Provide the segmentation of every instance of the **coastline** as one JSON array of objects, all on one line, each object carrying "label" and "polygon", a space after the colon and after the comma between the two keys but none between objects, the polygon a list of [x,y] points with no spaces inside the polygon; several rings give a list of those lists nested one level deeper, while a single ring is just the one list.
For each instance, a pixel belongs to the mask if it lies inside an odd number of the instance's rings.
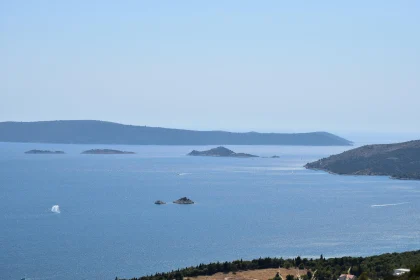
[{"label": "coastline", "polygon": [[402,178],[396,177],[392,175],[382,174],[348,174],[336,173],[332,171],[326,169],[316,168],[309,168],[305,166],[304,167],[305,169],[310,170],[317,171],[321,171],[332,175],[343,176],[367,176],[371,177],[375,176],[382,177],[387,177],[390,179],[396,180],[413,181],[420,181],[420,178]]}]

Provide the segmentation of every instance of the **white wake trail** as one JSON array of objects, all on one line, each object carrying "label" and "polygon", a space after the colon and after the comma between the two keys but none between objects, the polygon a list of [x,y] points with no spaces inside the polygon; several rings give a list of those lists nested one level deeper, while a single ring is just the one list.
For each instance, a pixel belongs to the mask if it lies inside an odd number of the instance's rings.
[{"label": "white wake trail", "polygon": [[411,202],[403,202],[401,203],[385,204],[371,205],[371,207],[383,207],[394,206],[406,204],[408,204]]}]

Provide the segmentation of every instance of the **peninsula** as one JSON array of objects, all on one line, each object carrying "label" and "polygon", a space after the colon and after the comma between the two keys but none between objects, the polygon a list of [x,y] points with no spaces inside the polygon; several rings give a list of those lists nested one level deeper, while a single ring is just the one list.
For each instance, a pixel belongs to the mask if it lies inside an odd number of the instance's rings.
[{"label": "peninsula", "polygon": [[35,150],[30,150],[25,152],[25,154],[65,154],[65,152],[63,151],[55,151],[45,150],[41,150],[33,149]]},{"label": "peninsula", "polygon": [[86,120],[68,120],[64,121],[17,122],[0,122],[0,142],[45,143],[86,144],[143,145],[289,145],[312,146],[350,146],[353,142],[327,132],[291,133],[264,133],[252,132],[238,133],[223,131],[199,131],[180,129],[173,129],[157,127],[126,125],[110,122]]},{"label": "peninsula", "polygon": [[306,169],[322,170],[337,174],[358,175],[383,175],[390,176],[397,179],[420,179],[420,140],[406,142],[393,144],[367,145],[325,158],[319,160],[305,165]]},{"label": "peninsula", "polygon": [[204,151],[198,151],[194,150],[189,153],[188,156],[202,156],[221,157],[231,157],[242,158],[259,157],[254,155],[243,153],[236,153],[231,150],[221,146],[219,147]]},{"label": "peninsula", "polygon": [[114,154],[136,154],[133,152],[128,151],[124,151],[109,149],[90,149],[92,150],[88,150],[81,153],[84,154],[107,154],[105,155]]}]

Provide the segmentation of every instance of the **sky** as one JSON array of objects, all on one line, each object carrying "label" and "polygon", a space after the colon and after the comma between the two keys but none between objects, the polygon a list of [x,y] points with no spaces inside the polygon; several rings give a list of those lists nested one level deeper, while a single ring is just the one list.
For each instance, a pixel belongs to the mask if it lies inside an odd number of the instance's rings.
[{"label": "sky", "polygon": [[0,0],[0,121],[22,121],[92,119],[140,125],[207,130],[278,132],[328,131],[334,133],[420,133],[420,1],[213,1],[40,1]]}]

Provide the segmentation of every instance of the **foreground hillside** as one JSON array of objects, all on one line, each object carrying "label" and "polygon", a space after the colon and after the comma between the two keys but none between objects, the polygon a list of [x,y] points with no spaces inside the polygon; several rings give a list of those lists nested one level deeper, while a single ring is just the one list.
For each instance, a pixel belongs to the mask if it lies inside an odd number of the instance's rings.
[{"label": "foreground hillside", "polygon": [[[136,278],[130,280],[159,280],[174,279],[179,280],[186,278],[201,280],[212,279],[222,279],[220,272],[226,275],[223,279],[247,279],[250,277],[257,280],[265,280],[272,279],[276,276],[275,273],[279,272],[283,280],[292,280],[295,278],[286,275],[296,276],[298,268],[302,280],[336,280],[342,273],[349,273],[356,276],[364,275],[360,279],[392,279],[393,270],[399,268],[408,268],[412,269],[414,273],[401,278],[401,280],[416,280],[420,279],[420,251],[415,251],[400,253],[385,254],[368,257],[349,257],[331,258],[327,259],[322,256],[318,259],[310,259],[298,257],[294,259],[270,258],[261,258],[250,261],[239,260],[231,262],[203,264],[174,271]],[[303,274],[304,270],[308,273]],[[242,273],[248,271],[250,273]]]},{"label": "foreground hillside", "polygon": [[394,178],[405,179],[420,179],[420,140],[394,144],[373,145],[369,145],[350,150],[337,155],[334,155],[305,165],[306,168],[311,169],[323,170],[338,174],[361,175],[387,175]]},{"label": "foreground hillside", "polygon": [[91,144],[124,144],[147,145],[301,145],[324,146],[345,146],[353,144],[350,141],[326,132],[298,133],[291,134],[279,133],[258,133],[254,132],[244,133],[236,133],[220,131],[197,131],[154,127],[123,125],[115,123],[98,121],[56,121],[34,122],[0,122],[0,142],[25,142],[48,143]]}]

